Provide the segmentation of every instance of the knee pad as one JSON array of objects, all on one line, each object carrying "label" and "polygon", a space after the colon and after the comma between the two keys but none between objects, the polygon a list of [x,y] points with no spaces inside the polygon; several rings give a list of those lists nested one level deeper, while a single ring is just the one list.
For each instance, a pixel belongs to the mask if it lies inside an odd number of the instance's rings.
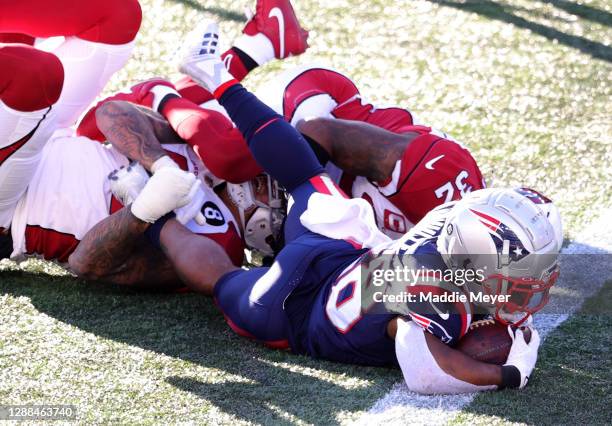
[{"label": "knee pad", "polygon": [[23,112],[30,112],[47,108],[57,102],[62,91],[64,79],[64,69],[62,64],[55,54],[40,51],[30,46],[18,44],[0,46],[0,82],[0,100],[9,107],[15,110]]},{"label": "knee pad", "polygon": [[125,44],[133,41],[140,27],[142,19],[142,13],[141,8],[137,0],[106,0],[102,2],[91,2],[86,7],[98,9],[100,14],[98,24],[81,33],[75,35],[79,38],[90,41],[114,45],[121,44]]}]

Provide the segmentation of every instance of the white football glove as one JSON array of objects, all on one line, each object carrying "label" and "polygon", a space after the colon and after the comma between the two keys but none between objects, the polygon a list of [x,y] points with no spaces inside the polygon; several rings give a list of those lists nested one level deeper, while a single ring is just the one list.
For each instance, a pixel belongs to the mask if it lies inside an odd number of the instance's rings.
[{"label": "white football glove", "polygon": [[171,159],[168,155],[164,155],[155,161],[151,166],[151,172],[154,174],[160,170],[167,167],[173,168],[177,168],[178,169],[179,167],[175,161]]},{"label": "white football glove", "polygon": [[143,166],[136,162],[133,162],[126,167],[122,167],[113,171],[108,177],[111,191],[116,198],[125,206],[129,205],[135,200],[149,180],[149,176]]},{"label": "white football glove", "polygon": [[198,225],[202,226],[206,225],[206,219],[201,210],[203,205],[206,200],[206,195],[203,190],[201,184],[197,191],[192,199],[190,203],[185,206],[174,210],[177,219],[180,223],[184,225],[193,219]]},{"label": "white football glove", "polygon": [[165,167],[160,169],[151,177],[138,196],[132,204],[131,211],[136,217],[145,222],[152,223],[166,214],[174,210],[187,205],[193,200],[201,186],[201,181],[196,178],[194,174],[183,171],[177,168],[169,167]]},{"label": "white football glove", "polygon": [[[202,206],[206,200],[206,196],[200,185],[198,190],[192,199],[187,205],[174,210],[177,220],[184,225],[193,219],[198,224],[202,226],[206,225],[206,220],[201,211]],[[177,164],[168,156],[163,156],[154,162],[151,167],[151,170],[154,174],[166,167],[175,168],[179,168]]]},{"label": "white football glove", "polygon": [[534,369],[537,360],[538,350],[540,343],[540,339],[539,334],[535,328],[529,327],[531,334],[529,343],[526,342],[523,330],[519,329],[514,330],[508,325],[508,331],[513,342],[505,365],[515,366],[521,374],[520,390],[527,385],[529,377]]}]

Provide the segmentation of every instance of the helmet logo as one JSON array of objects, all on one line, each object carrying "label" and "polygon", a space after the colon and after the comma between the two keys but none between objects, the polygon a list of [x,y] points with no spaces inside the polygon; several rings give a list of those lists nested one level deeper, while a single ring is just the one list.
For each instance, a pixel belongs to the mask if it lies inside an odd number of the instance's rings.
[{"label": "helmet logo", "polygon": [[495,232],[497,231],[499,226],[500,226],[501,222],[497,219],[484,213],[477,211],[473,209],[470,209],[470,211],[479,217],[479,221],[488,228]]},{"label": "helmet logo", "polygon": [[471,209],[469,210],[479,217],[479,221],[488,228],[499,255],[507,255],[509,258],[509,262],[518,261],[530,254],[516,234],[506,225],[497,219],[484,213]]}]

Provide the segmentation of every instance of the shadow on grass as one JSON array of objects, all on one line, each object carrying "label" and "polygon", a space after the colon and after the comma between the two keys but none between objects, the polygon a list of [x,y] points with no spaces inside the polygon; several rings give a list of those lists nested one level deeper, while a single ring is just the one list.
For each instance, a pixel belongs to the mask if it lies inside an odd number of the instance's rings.
[{"label": "shadow on grass", "polygon": [[545,0],[544,2],[554,5],[556,8],[561,9],[569,13],[606,26],[612,26],[612,14],[601,9],[567,0]]},{"label": "shadow on grass", "polygon": [[[433,3],[465,11],[479,14],[488,18],[498,20],[512,24],[520,28],[527,29],[550,40],[555,40],[562,44],[579,50],[595,58],[612,62],[612,48],[599,42],[590,40],[584,37],[567,34],[554,28],[528,20],[512,13],[513,7],[508,5],[503,5],[491,0],[469,0],[465,1],[453,0],[428,0]],[[568,1],[558,0],[552,0],[551,3],[560,8],[589,20],[601,23],[608,26],[612,26],[612,15],[602,10],[573,3]]]},{"label": "shadow on grass", "polygon": [[169,0],[173,2],[182,4],[197,11],[209,13],[215,15],[219,18],[226,20],[237,22],[244,22],[246,19],[244,14],[234,11],[225,9],[221,7],[211,6],[205,6],[200,3],[196,0]]},{"label": "shadow on grass", "polygon": [[[585,302],[581,310],[549,335],[540,351],[537,368],[529,386],[521,392],[511,391],[482,394],[477,397],[471,405],[463,409],[462,420],[472,423],[467,413],[499,417],[502,413],[505,421],[529,424],[569,424],[576,420],[581,424],[608,424],[612,416],[612,359],[609,352],[612,345],[612,282],[607,282],[599,292]],[[508,410],[509,406],[517,409]]]},{"label": "shadow on grass", "polygon": [[[210,299],[196,294],[160,294],[139,292],[125,288],[88,283],[64,277],[38,276],[21,272],[3,272],[0,284],[0,292],[29,298],[37,310],[58,320],[93,334],[221,371],[241,379],[224,378],[217,383],[204,382],[188,375],[167,377],[166,381],[177,388],[194,394],[242,420],[259,423],[289,424],[288,420],[280,416],[279,411],[287,413],[306,423],[323,424],[337,423],[336,415],[342,411],[358,411],[368,409],[374,401],[384,395],[401,376],[400,370],[345,365],[319,361],[281,351],[271,350],[237,336],[228,328]],[[366,381],[363,385],[345,387],[332,377],[339,374]],[[317,376],[296,371],[295,366],[317,370]],[[287,363],[286,368],[275,363]]]}]

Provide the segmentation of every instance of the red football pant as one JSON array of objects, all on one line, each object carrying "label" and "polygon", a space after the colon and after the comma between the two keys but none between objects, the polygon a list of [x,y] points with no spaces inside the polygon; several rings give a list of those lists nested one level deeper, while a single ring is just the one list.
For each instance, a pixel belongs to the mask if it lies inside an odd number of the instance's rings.
[{"label": "red football pant", "polygon": [[60,36],[74,36],[84,40],[100,43],[111,44],[124,44],[133,40],[138,32],[142,17],[140,6],[137,0],[0,0],[0,33],[18,33],[41,38]]},{"label": "red football pant", "polygon": [[[25,191],[38,163],[44,145],[55,129],[71,125],[100,92],[115,71],[121,68],[130,56],[134,38],[141,24],[141,10],[137,0],[107,0],[101,1],[85,0],[0,0],[0,32],[2,41],[21,42],[25,44],[0,44],[0,228],[9,226],[16,203]],[[29,46],[35,37],[50,37],[65,36],[65,42],[51,53],[46,53]]]},{"label": "red football pant", "polygon": [[181,98],[175,98],[167,101],[161,112],[179,136],[187,142],[201,159],[207,168],[218,178],[234,183],[241,183],[249,180],[263,171],[254,159],[239,130],[235,128],[230,120],[219,112],[199,107],[191,101]]}]

